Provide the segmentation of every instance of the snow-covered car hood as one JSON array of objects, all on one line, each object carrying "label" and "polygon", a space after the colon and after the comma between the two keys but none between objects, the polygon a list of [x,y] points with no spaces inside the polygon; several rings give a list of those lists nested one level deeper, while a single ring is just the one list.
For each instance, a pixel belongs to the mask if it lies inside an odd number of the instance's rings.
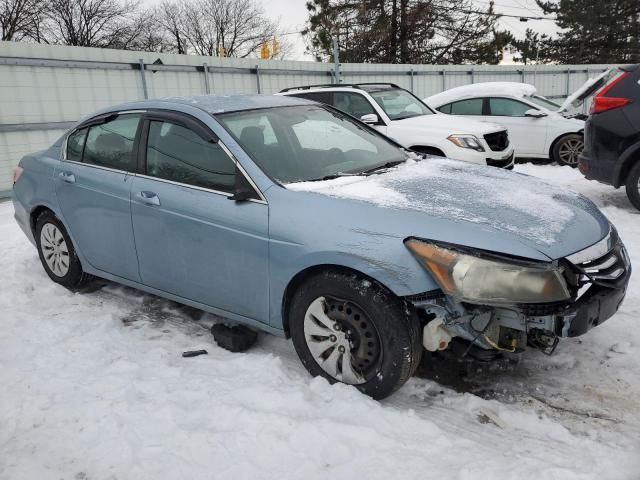
[{"label": "snow-covered car hood", "polygon": [[427,128],[431,131],[441,131],[446,133],[445,137],[454,134],[471,134],[481,136],[490,133],[506,130],[506,128],[494,123],[484,122],[436,113],[432,115],[423,115],[394,121],[393,123],[404,128],[415,128],[420,129]]},{"label": "snow-covered car hood", "polygon": [[[342,177],[325,181],[287,184],[289,190],[312,192],[335,198],[368,203],[378,210],[365,212],[350,220],[357,228],[359,221],[367,229],[395,236],[414,236],[500,252],[513,255],[535,257],[526,253],[532,249],[548,259],[557,259],[583,249],[602,239],[610,230],[610,223],[592,202],[579,194],[559,188],[527,175],[445,159],[428,158],[421,161],[410,160],[403,165],[377,175]],[[379,214],[383,208],[389,213]]]}]

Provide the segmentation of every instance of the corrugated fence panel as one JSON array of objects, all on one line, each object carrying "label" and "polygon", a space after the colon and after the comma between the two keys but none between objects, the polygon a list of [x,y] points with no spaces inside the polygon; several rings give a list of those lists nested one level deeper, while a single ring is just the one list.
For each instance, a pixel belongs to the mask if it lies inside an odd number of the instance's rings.
[{"label": "corrugated fence panel", "polygon": [[[66,130],[67,125],[59,122],[73,122],[102,107],[145,98],[144,84],[149,98],[211,93],[228,94],[258,93],[271,94],[292,86],[335,83],[334,63],[223,58],[45,45],[24,43],[0,42],[0,196],[9,192],[13,168],[24,154],[46,148]],[[339,67],[341,83],[391,82],[411,90],[421,98],[464,84],[491,81],[509,81],[533,83],[541,94],[560,100],[584,83],[586,79],[608,68],[604,65],[576,66],[480,66],[391,65],[347,63]],[[144,65],[144,76],[140,66],[141,60]]]}]

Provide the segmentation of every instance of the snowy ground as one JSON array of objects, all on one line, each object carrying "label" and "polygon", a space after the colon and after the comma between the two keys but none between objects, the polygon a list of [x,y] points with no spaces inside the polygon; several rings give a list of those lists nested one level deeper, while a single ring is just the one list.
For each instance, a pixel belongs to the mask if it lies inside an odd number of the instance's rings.
[{"label": "snowy ground", "polygon": [[[252,479],[286,478],[379,479],[603,479],[640,480],[640,261],[635,261],[636,274],[622,310],[612,319],[580,339],[564,340],[552,358],[530,351],[519,365],[506,368],[473,368],[471,375],[447,388],[427,378],[413,378],[401,391],[383,402],[372,401],[352,388],[310,378],[299,363],[290,342],[263,335],[257,347],[244,354],[231,354],[215,346],[207,330],[213,318],[134,290],[108,284],[91,293],[73,294],[51,282],[42,269],[35,251],[13,221],[11,203],[1,203],[0,224],[2,282],[0,292],[0,480],[43,479],[192,479],[215,478]],[[519,165],[516,169],[576,189],[593,199],[617,226],[633,260],[640,259],[640,214],[632,209],[623,192],[584,180],[579,173],[566,167]],[[188,359],[180,358],[183,350],[206,348],[210,355]]]}]

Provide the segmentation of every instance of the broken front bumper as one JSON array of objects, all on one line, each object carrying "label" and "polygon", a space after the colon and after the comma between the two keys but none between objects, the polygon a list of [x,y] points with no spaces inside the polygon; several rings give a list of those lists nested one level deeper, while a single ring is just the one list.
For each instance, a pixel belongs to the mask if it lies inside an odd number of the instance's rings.
[{"label": "broken front bumper", "polygon": [[582,335],[604,322],[615,314],[623,301],[631,274],[631,265],[625,249],[613,231],[607,238],[595,245],[564,259],[567,278],[578,292],[572,300],[554,303],[547,303],[491,306],[465,303],[435,292],[410,300],[422,313],[426,326],[423,333],[423,345],[430,351],[446,349],[452,337],[459,337],[482,349],[514,353],[522,352],[527,345],[551,353],[555,348],[559,337],[573,337]]}]

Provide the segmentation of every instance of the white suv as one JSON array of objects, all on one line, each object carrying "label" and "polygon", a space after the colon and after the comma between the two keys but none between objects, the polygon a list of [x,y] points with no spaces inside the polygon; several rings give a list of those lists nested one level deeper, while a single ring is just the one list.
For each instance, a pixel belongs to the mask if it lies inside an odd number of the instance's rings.
[{"label": "white suv", "polygon": [[379,83],[365,83],[354,85],[329,85],[296,87],[283,90],[278,95],[294,96],[317,101],[331,106],[363,121],[407,148],[423,153],[474,163],[512,169],[514,160],[514,149],[510,143],[506,129],[498,125],[451,117],[436,112],[408,91],[393,84]]}]

